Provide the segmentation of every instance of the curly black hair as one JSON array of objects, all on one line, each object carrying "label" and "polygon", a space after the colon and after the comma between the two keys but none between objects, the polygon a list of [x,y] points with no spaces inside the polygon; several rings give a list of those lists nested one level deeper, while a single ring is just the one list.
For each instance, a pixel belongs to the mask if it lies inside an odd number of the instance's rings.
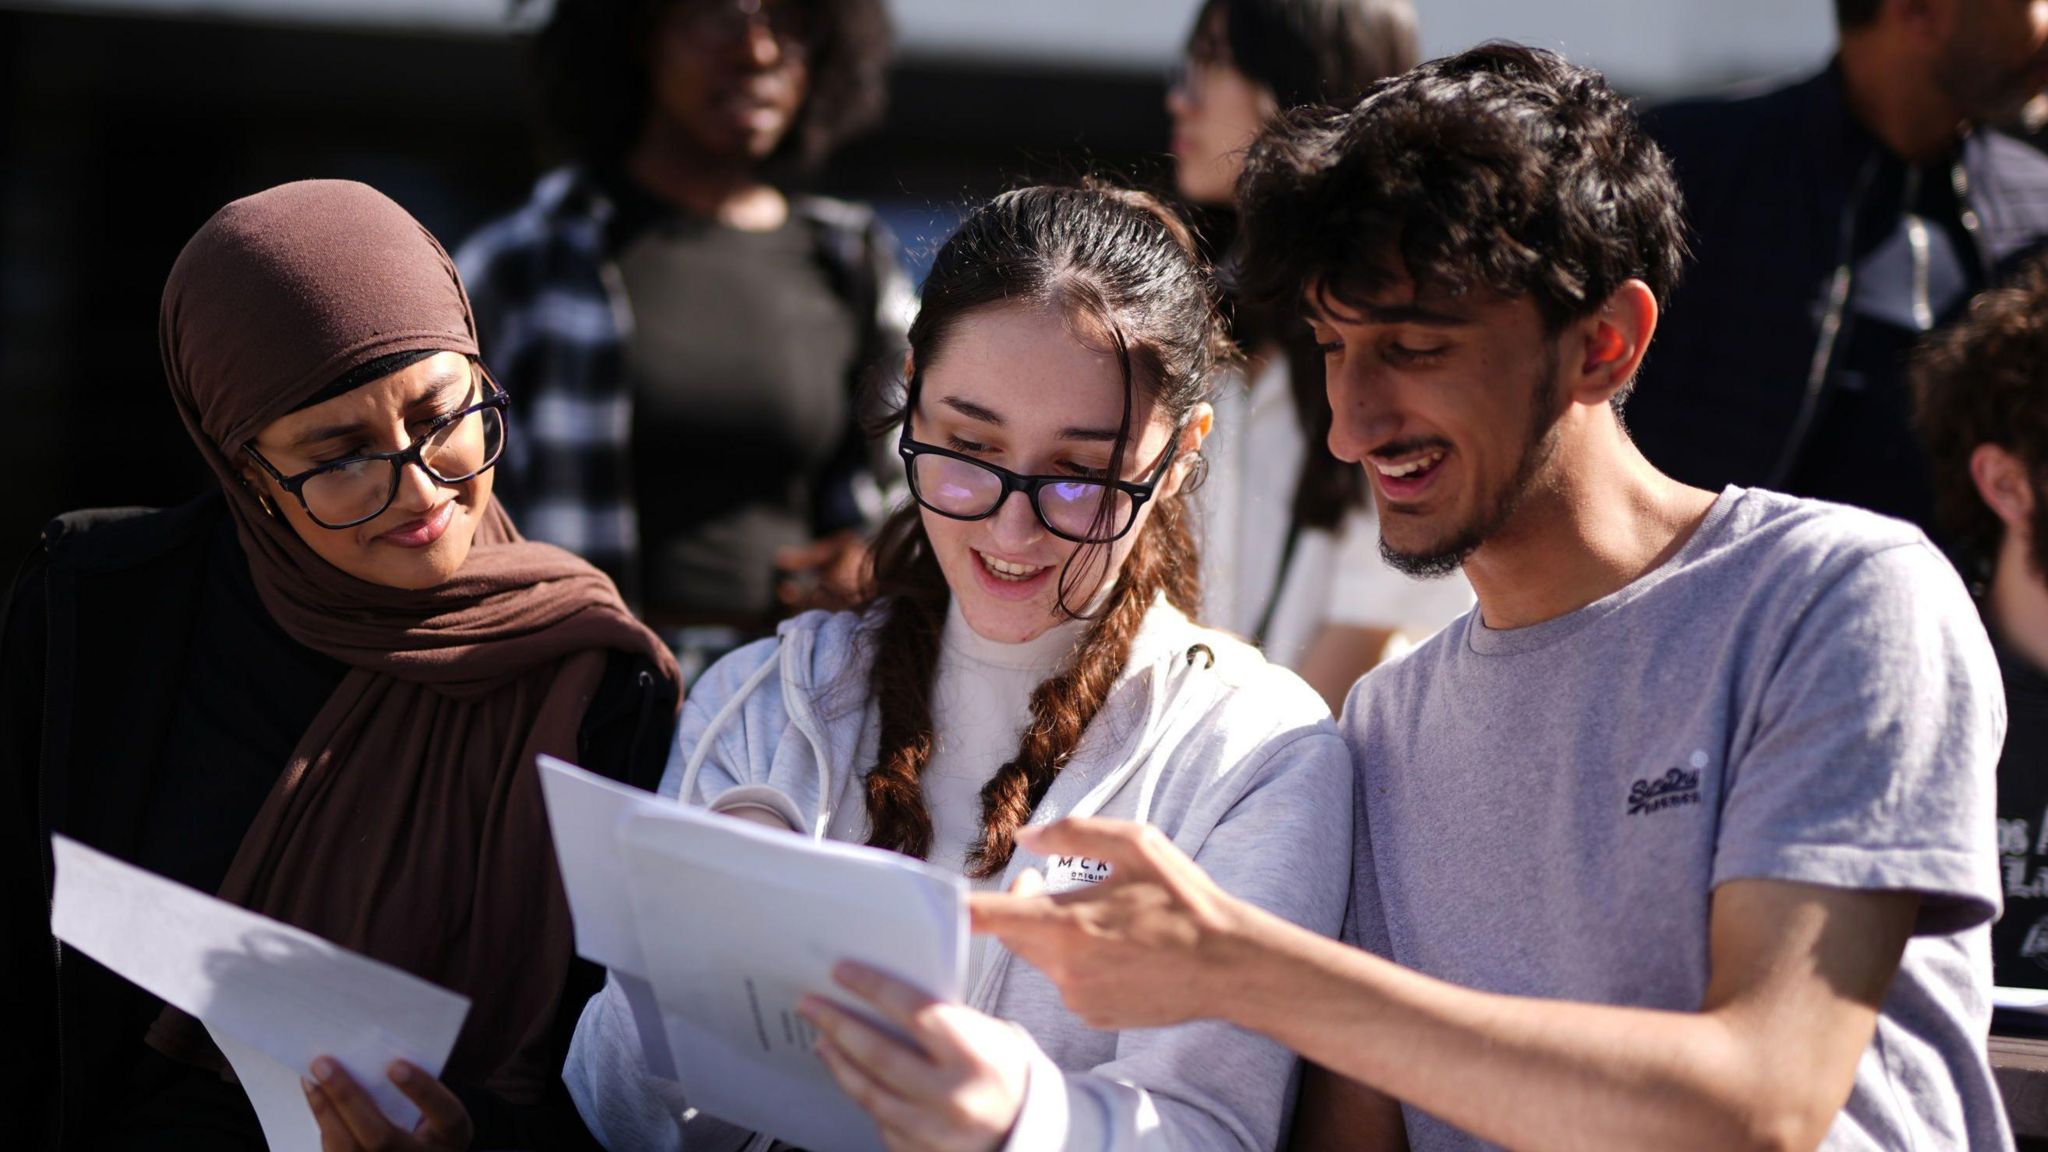
[{"label": "curly black hair", "polygon": [[[544,119],[557,147],[593,169],[616,169],[638,140],[648,114],[652,81],[644,47],[660,15],[679,0],[555,0],[552,13],[534,41],[534,52]],[[764,166],[772,174],[795,177],[815,170],[841,143],[879,121],[886,105],[891,29],[882,0],[788,0],[809,8],[814,35],[810,56],[808,95],[784,141]],[[515,13],[539,0],[512,0]]]},{"label": "curly black hair", "polygon": [[[1976,297],[1961,322],[1928,337],[1916,352],[1910,373],[1917,424],[1930,458],[1939,524],[1981,572],[1988,572],[2004,539],[2005,523],[1982,501],[1971,474],[1971,457],[1981,444],[2002,446],[2026,465],[2037,493],[2048,494],[2048,256],[2028,261],[2004,286]],[[2038,570],[2048,574],[2048,534],[2036,526],[2033,559]],[[2048,513],[2048,501],[2036,500],[2037,507]]]},{"label": "curly black hair", "polygon": [[1368,300],[1403,279],[1456,294],[1480,286],[1509,297],[1530,297],[1553,332],[1597,309],[1628,279],[1641,279],[1663,305],[1676,287],[1686,250],[1680,191],[1665,157],[1641,130],[1629,106],[1595,71],[1570,64],[1552,52],[1493,42],[1375,84],[1347,111],[1309,110],[1287,116],[1251,149],[1238,192],[1246,242],[1242,284],[1255,298],[1294,302],[1310,284],[1346,307]]}]

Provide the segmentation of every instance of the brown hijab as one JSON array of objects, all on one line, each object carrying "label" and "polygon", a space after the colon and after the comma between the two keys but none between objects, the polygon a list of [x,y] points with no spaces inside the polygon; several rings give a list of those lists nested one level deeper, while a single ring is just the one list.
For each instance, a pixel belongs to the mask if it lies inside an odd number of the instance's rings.
[{"label": "brown hijab", "polygon": [[[219,895],[470,996],[474,1005],[444,1074],[520,1103],[537,1099],[554,1074],[547,1048],[571,958],[571,924],[552,853],[533,757],[542,751],[574,759],[582,718],[613,650],[648,657],[674,682],[677,670],[666,648],[629,613],[608,577],[563,550],[522,540],[495,501],[486,509],[463,567],[445,585],[414,592],[363,582],[323,562],[242,483],[242,446],[270,422],[307,402],[353,369],[396,352],[477,352],[474,323],[457,271],[441,244],[398,205],[365,184],[308,180],[273,188],[221,208],[186,245],[168,279],[159,319],[162,357],[179,414],[224,490],[261,602],[288,635],[350,668],[309,728],[237,851]],[[192,1019],[167,1010],[150,1041],[179,1057],[214,1065],[220,1059]]]}]

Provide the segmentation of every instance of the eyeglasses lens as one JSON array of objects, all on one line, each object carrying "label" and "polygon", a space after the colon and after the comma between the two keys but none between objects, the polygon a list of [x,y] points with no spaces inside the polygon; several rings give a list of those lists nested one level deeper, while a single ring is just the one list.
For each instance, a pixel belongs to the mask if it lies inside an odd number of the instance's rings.
[{"label": "eyeglasses lens", "polygon": [[[1100,483],[1076,480],[1044,485],[1037,492],[1037,507],[1045,525],[1058,535],[1077,541],[1104,541],[1118,536],[1129,526],[1135,510],[1130,494]],[[912,481],[922,502],[944,515],[975,519],[991,512],[1001,498],[1004,484],[996,474],[969,462],[925,452],[912,458]],[[1110,502],[1107,515],[1103,514],[1105,498]]]},{"label": "eyeglasses lens", "polygon": [[1002,481],[995,474],[967,462],[933,454],[923,454],[914,457],[912,478],[921,499],[945,514],[967,517],[979,517],[994,507],[1002,492]]},{"label": "eyeglasses lens", "polygon": [[[1057,533],[1077,540],[1106,540],[1120,534],[1131,520],[1132,500],[1129,494],[1098,483],[1076,481],[1045,485],[1038,493],[1039,506],[1048,525]],[[1106,516],[1104,506],[1106,498],[1109,503]]]},{"label": "eyeglasses lens", "polygon": [[[361,459],[307,478],[300,492],[313,519],[327,525],[345,525],[374,517],[383,511],[395,493],[399,461],[387,459]],[[421,444],[420,461],[436,480],[450,484],[468,480],[495,462],[505,443],[505,421],[498,408],[486,408],[469,413],[433,434]]]}]

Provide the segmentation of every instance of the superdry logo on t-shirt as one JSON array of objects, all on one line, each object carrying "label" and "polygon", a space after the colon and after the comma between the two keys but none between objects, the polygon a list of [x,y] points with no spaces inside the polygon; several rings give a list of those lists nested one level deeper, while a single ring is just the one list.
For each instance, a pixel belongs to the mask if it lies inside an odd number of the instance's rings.
[{"label": "superdry logo on t-shirt", "polygon": [[1640,779],[1633,783],[1629,791],[1627,815],[1657,812],[1667,809],[1701,803],[1700,772],[1673,768],[1660,777]]}]

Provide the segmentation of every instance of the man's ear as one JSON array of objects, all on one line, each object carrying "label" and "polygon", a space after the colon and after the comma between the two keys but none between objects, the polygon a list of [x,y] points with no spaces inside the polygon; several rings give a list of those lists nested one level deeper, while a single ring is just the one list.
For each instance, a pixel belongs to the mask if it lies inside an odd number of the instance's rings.
[{"label": "man's ear", "polygon": [[1973,450],[1969,462],[1971,478],[1980,498],[1999,518],[2008,530],[2026,531],[2031,522],[2036,496],[2027,464],[2004,447],[1990,443],[1982,443]]},{"label": "man's ear", "polygon": [[1654,295],[1645,282],[1631,278],[1613,293],[1597,312],[1571,326],[1576,347],[1567,347],[1567,364],[1571,371],[1568,392],[1573,401],[1591,406],[1604,405],[1634,379],[1657,327],[1660,312]]}]

